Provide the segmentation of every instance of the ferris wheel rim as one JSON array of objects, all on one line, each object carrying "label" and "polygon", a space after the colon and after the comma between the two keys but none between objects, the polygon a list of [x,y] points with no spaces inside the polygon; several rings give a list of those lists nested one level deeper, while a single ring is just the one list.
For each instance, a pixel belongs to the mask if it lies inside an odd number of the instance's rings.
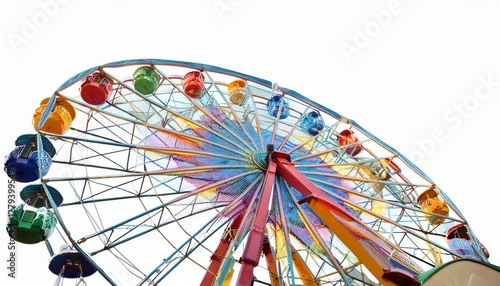
[{"label": "ferris wheel rim", "polygon": [[[278,89],[283,95],[287,95],[301,102],[308,107],[312,107],[319,112],[323,112],[343,123],[352,126],[358,131],[364,134],[368,138],[383,147],[395,157],[393,158],[398,158],[412,170],[431,185],[435,185],[420,169],[400,153],[363,128],[353,120],[340,115],[334,111],[294,91],[284,87],[277,88],[277,85],[266,80],[241,73],[230,70],[209,65],[188,62],[154,59],[135,59],[109,63],[91,68],[79,73],[66,81],[54,94],[48,101],[49,106],[54,104],[56,97],[60,96],[58,90],[63,90],[72,85],[80,81],[88,75],[94,72],[107,68],[118,68],[128,66],[135,66],[142,65],[155,67],[156,66],[173,66],[185,68],[194,69],[211,73],[217,73],[227,75],[244,79],[265,87],[269,89]],[[252,156],[251,161],[258,169],[265,170],[266,166],[264,155],[250,152]],[[463,217],[458,210],[453,204],[451,200],[440,190],[440,194],[444,197],[450,205],[459,216]],[[66,228],[63,218],[58,211],[58,206],[54,207],[62,226]],[[82,241],[78,241],[71,239],[72,244],[81,252],[84,250],[78,246]],[[39,136],[50,135],[45,133],[40,130],[36,130]],[[365,183],[374,183],[381,181],[375,180],[366,179]],[[295,145],[292,150],[299,150],[304,146],[300,145]],[[131,145],[122,144],[121,146],[125,147],[136,148],[137,146],[130,144]],[[206,153],[191,151],[192,154],[203,155],[207,155]],[[236,137],[236,134],[228,133],[227,138]],[[69,140],[80,141],[85,141],[85,139],[80,139],[76,137],[72,139]],[[346,203],[346,200],[338,196],[339,201]],[[283,143],[288,139],[279,138]],[[293,127],[289,134],[290,135],[295,131]],[[318,156],[318,154],[311,154],[312,157]],[[409,210],[412,210],[412,207],[404,207]],[[206,139],[206,143],[210,143],[210,139]],[[316,176],[321,174],[309,173]],[[180,113],[175,116],[184,116]],[[273,141],[276,139],[273,132]],[[239,122],[244,131],[244,126]],[[259,151],[259,147],[256,146],[256,150]],[[334,186],[341,189],[341,186]],[[93,261],[88,255],[87,258]],[[259,136],[263,135],[259,131]],[[170,151],[165,148],[165,152]],[[225,141],[226,138],[220,137]],[[418,210],[414,207],[413,211]],[[71,237],[68,231],[68,237]],[[421,212],[428,215],[429,213]],[[212,119],[216,118],[208,116]],[[237,140],[243,141],[241,138]],[[304,164],[302,167],[308,166]],[[398,206],[403,208],[403,205]],[[381,159],[377,157],[374,159]],[[302,158],[295,159],[302,160]],[[195,169],[189,169],[192,171]],[[382,202],[384,199],[380,199]]]}]

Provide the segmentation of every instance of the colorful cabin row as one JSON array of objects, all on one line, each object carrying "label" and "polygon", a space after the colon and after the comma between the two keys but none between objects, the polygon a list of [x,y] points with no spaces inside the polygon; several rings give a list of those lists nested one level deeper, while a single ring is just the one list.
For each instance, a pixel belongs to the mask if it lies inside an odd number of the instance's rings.
[{"label": "colorful cabin row", "polygon": [[317,135],[324,129],[325,125],[324,121],[319,112],[314,110],[306,114],[300,119],[299,124],[299,125],[304,131],[312,136],[316,136]]},{"label": "colorful cabin row", "polygon": [[7,232],[11,238],[19,242],[27,244],[35,244],[45,240],[52,234],[58,221],[52,211],[44,207],[38,208],[34,208],[28,205],[21,203],[11,210],[9,210],[9,214],[7,228]]},{"label": "colorful cabin row", "polygon": [[[153,67],[147,66],[142,66],[135,70],[133,77],[133,83],[136,90],[142,94],[146,95],[154,93],[159,86],[161,78],[159,74],[155,71]],[[204,89],[204,75],[199,71],[190,71],[184,75],[182,81],[183,89],[184,93],[190,97],[195,98],[199,98],[203,95]]]},{"label": "colorful cabin row", "polygon": [[344,129],[346,130],[341,131],[338,136],[337,139],[339,146],[342,147],[345,152],[346,153],[352,156],[355,156],[359,154],[363,149],[362,145],[359,141],[359,140],[352,130],[348,129]]},{"label": "colorful cabin row", "polygon": [[[36,110],[33,116],[33,125],[36,130],[40,130],[46,132],[60,135],[64,133],[70,129],[72,123],[76,116],[75,110],[71,103],[69,103],[64,97],[56,96],[54,104],[50,104],[51,98],[46,98],[41,101],[39,106]],[[46,116],[46,118],[42,119],[47,108],[51,108],[49,112]],[[41,120],[43,120],[43,124],[39,126]]]},{"label": "colorful cabin row", "polygon": [[[462,223],[449,228],[446,235],[447,241],[449,246],[451,250],[460,255],[460,257],[453,256],[455,259],[462,258],[469,258],[474,259],[481,260],[481,258],[478,254],[473,248],[467,225]],[[489,253],[485,247],[480,243],[481,250],[486,258],[489,258]]]},{"label": "colorful cabin row", "polygon": [[[114,82],[111,77],[107,76],[104,72],[98,71],[87,76],[80,88],[80,94],[82,98],[86,103],[94,105],[100,105],[106,102],[113,89]],[[135,70],[133,77],[134,88],[142,94],[146,95],[151,94],[158,88],[161,77],[151,66],[142,66]],[[204,75],[199,71],[192,71],[185,74],[183,78],[183,89],[185,94],[193,98],[199,98],[203,94],[204,88]],[[244,104],[248,98],[248,93],[246,89],[246,84],[244,80],[239,79],[233,81],[228,84],[228,92],[230,100],[233,104],[240,105]]]},{"label": "colorful cabin row", "polygon": [[422,193],[417,199],[418,203],[420,204],[422,209],[429,213],[425,213],[425,216],[431,225],[437,225],[442,224],[445,218],[449,213],[449,209],[445,201],[439,198],[438,194],[434,186],[432,186]]},{"label": "colorful cabin row", "polygon": [[42,144],[41,154],[39,154],[38,147],[38,142],[36,133],[19,136],[15,142],[16,148],[5,157],[4,169],[8,176],[12,179],[19,182],[31,182],[37,180],[42,176],[45,176],[49,171],[52,161],[52,157],[55,155],[56,151],[49,139],[40,135]]},{"label": "colorful cabin row", "polygon": [[89,104],[98,106],[104,104],[107,100],[110,94],[113,89],[114,82],[111,77],[107,76],[104,72],[98,71],[87,76],[83,82],[80,87],[80,93],[81,97],[85,102]]},{"label": "colorful cabin row", "polygon": [[97,270],[82,254],[68,245],[62,245],[60,248],[59,254],[54,255],[51,260],[49,264],[49,270],[54,274],[59,276],[59,277],[72,279],[77,278],[81,278],[90,276],[96,272]]}]

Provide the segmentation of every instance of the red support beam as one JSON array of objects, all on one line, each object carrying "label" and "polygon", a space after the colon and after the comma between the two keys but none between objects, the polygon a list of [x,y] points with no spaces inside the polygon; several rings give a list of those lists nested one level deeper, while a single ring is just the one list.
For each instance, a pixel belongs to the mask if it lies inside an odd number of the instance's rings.
[{"label": "red support beam", "polygon": [[268,167],[262,188],[260,193],[254,221],[249,232],[247,242],[243,251],[242,257],[240,258],[241,268],[238,278],[237,286],[251,286],[253,279],[253,269],[258,265],[261,253],[262,253],[265,234],[265,229],[269,211],[269,205],[274,185],[276,172],[276,163],[271,161],[268,162]]},{"label": "red support beam", "polygon": [[235,235],[241,224],[243,213],[235,217],[229,228],[224,234],[216,250],[213,254],[211,258],[211,262],[203,279],[200,285],[203,286],[209,286],[213,285],[218,274],[222,263],[227,254],[230,245]]},{"label": "red support beam", "polygon": [[274,286],[280,286],[278,271],[276,259],[271,247],[271,246],[267,237],[265,237],[265,239],[263,247],[263,252],[266,259],[267,264],[270,277],[271,285]]}]

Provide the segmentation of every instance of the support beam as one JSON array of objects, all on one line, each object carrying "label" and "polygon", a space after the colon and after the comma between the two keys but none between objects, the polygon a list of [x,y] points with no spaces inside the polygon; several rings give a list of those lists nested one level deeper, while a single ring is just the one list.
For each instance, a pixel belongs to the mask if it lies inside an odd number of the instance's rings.
[{"label": "support beam", "polygon": [[292,258],[294,265],[298,272],[301,280],[304,285],[305,286],[316,286],[320,285],[317,282],[316,278],[300,255],[295,248],[291,247],[291,252]]},{"label": "support beam", "polygon": [[267,237],[266,236],[264,241],[263,248],[263,253],[266,259],[268,270],[270,277],[271,285],[274,286],[278,286],[282,285],[280,283],[278,271],[275,255],[272,250],[271,246]]},{"label": "support beam", "polygon": [[226,231],[219,244],[216,250],[213,254],[211,258],[211,262],[200,285],[203,286],[210,286],[214,283],[216,278],[220,271],[220,268],[224,259],[227,255],[228,250],[231,243],[234,237],[234,235],[240,227],[243,215],[241,214],[236,216],[230,226]]},{"label": "support beam", "polygon": [[421,284],[416,279],[416,275],[422,271],[420,267],[414,262],[396,246],[381,237],[338,203],[330,198],[311,182],[291,164],[289,154],[278,151],[273,151],[271,158],[277,163],[276,172],[280,176],[289,184],[304,195],[307,199],[302,202],[307,202],[313,211],[322,219],[325,224],[356,256],[382,284],[388,286],[405,285],[412,286]]},{"label": "support beam", "polygon": [[247,241],[241,259],[240,257],[241,269],[238,278],[237,286],[248,286],[252,285],[254,268],[258,265],[263,246],[265,235],[265,229],[269,211],[269,205],[274,185],[276,172],[276,164],[270,160],[262,188],[259,194],[259,199],[254,220],[249,232]]}]

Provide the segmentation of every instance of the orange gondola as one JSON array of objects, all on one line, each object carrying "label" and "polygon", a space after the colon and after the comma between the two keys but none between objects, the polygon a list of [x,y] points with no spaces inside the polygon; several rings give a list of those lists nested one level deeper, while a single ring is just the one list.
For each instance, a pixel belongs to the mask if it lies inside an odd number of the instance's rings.
[{"label": "orange gondola", "polygon": [[438,197],[438,194],[434,185],[425,191],[419,196],[417,200],[420,204],[423,210],[429,213],[424,214],[431,225],[437,225],[442,224],[445,218],[449,213],[449,209],[446,203]]},{"label": "orange gondola", "polygon": [[241,105],[245,102],[248,97],[246,89],[246,85],[245,81],[239,79],[233,81],[228,84],[228,91],[230,100],[232,103],[237,105]]},{"label": "orange gondola", "polygon": [[[72,123],[76,116],[75,110],[71,103],[62,97],[57,96],[51,110],[48,116],[40,127],[40,130],[45,132],[57,134],[61,135],[70,129]],[[38,130],[40,121],[43,114],[48,105],[51,98],[45,98],[40,102],[40,106],[36,110],[33,116],[33,125],[36,130]]]}]

